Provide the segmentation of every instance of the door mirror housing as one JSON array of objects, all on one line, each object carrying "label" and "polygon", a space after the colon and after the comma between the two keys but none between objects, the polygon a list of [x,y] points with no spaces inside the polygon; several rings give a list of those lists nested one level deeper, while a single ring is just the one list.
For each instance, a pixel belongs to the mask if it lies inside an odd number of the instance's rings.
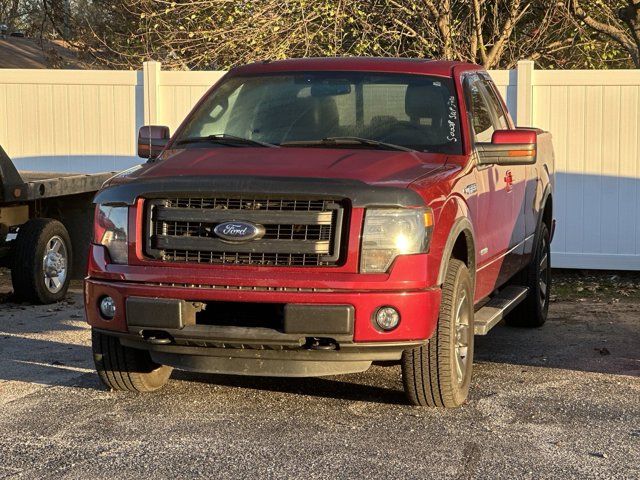
[{"label": "door mirror housing", "polygon": [[170,138],[170,129],[166,126],[158,126],[148,125],[140,128],[138,135],[138,145],[137,149],[139,157],[152,159],[157,157],[167,145]]},{"label": "door mirror housing", "polygon": [[536,160],[537,140],[538,130],[534,129],[515,129],[513,130],[497,130],[493,133],[491,143],[477,143],[476,146],[479,158],[479,163],[485,165],[489,164],[508,165],[519,165],[534,164]]}]

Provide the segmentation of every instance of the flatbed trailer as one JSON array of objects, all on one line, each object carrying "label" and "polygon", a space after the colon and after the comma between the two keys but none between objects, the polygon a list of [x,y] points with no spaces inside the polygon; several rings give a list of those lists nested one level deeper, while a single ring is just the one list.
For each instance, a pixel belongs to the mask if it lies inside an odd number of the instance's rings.
[{"label": "flatbed trailer", "polygon": [[107,172],[91,174],[71,173],[57,173],[33,171],[19,171],[0,145],[0,265],[11,269],[14,294],[18,299],[35,303],[51,303],[62,299],[66,294],[71,278],[81,278],[84,274],[87,253],[92,233],[93,211],[92,198],[103,183],[117,172]]}]

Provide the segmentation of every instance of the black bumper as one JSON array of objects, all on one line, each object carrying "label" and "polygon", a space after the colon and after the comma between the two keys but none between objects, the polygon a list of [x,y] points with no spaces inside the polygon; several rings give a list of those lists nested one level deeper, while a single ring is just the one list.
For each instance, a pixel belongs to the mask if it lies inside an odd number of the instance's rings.
[{"label": "black bumper", "polygon": [[[338,341],[351,341],[353,337],[354,319],[354,307],[350,305],[287,304],[283,306],[282,318],[277,318],[278,328],[269,328],[215,325],[216,303],[208,305],[198,302],[190,302],[182,300],[140,297],[129,297],[126,301],[126,316],[129,332],[139,334],[154,330],[162,331],[175,338],[197,338],[202,340],[219,341],[230,343],[264,342],[269,343],[298,344],[300,337],[330,337]],[[214,324],[206,325],[198,324],[197,317],[206,308],[212,311],[207,313],[214,318]]]},{"label": "black bumper", "polygon": [[101,334],[118,336],[123,346],[149,351],[153,361],[162,365],[168,365],[181,370],[208,373],[284,377],[307,377],[333,375],[360,372],[368,369],[373,362],[396,362],[400,360],[404,350],[426,344],[425,341],[408,342],[341,344],[337,350],[314,350],[302,346],[295,348],[277,348],[222,347],[196,346],[189,342],[162,344],[150,343],[138,335],[122,334],[104,330],[99,330]]}]

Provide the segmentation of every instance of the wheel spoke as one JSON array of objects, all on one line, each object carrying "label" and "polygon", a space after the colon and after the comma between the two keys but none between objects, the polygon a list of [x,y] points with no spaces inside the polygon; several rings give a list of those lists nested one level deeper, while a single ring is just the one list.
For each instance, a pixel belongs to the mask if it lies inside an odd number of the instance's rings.
[{"label": "wheel spoke", "polygon": [[465,344],[465,346],[459,346],[458,349],[459,356],[461,360],[467,359],[466,358],[468,350],[468,348]]},{"label": "wheel spoke", "polygon": [[458,383],[462,383],[465,378],[465,374],[467,367],[467,359],[468,350],[470,322],[468,311],[468,300],[466,291],[462,291],[456,305],[455,318],[455,332],[456,336],[455,341],[455,366]]},{"label": "wheel spoke", "polygon": [[49,246],[49,250],[52,252],[58,253],[59,249],[60,249],[61,243],[57,238],[53,238],[50,242]]},{"label": "wheel spoke", "polygon": [[462,324],[458,324],[456,328],[456,336],[457,346],[464,345],[466,345],[466,343],[468,332],[468,325]]},{"label": "wheel spoke", "polygon": [[457,354],[456,361],[456,368],[457,378],[459,382],[461,382],[463,378],[463,362],[462,358],[458,355]]},{"label": "wheel spoke", "polygon": [[466,315],[463,315],[463,307],[465,306],[466,302],[466,292],[463,292],[458,302],[458,305],[456,311],[456,323],[458,326],[462,324],[468,324],[468,319],[466,319]]},{"label": "wheel spoke", "polygon": [[545,251],[544,255],[540,261],[540,270],[541,272],[546,271],[548,264],[547,265],[548,260],[548,256],[546,252]]}]

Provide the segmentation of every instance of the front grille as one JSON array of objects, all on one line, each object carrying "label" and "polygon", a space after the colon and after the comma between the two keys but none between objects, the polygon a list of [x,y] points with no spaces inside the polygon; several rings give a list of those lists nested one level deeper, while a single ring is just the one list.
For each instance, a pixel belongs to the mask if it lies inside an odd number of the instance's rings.
[{"label": "front grille", "polygon": [[[224,197],[177,197],[147,202],[146,225],[146,254],[155,259],[170,262],[274,266],[330,266],[339,264],[341,236],[344,208],[341,201],[332,199],[311,199]],[[264,228],[261,238],[242,242],[230,242],[218,237],[214,232],[216,225],[230,221],[246,221]]]}]

